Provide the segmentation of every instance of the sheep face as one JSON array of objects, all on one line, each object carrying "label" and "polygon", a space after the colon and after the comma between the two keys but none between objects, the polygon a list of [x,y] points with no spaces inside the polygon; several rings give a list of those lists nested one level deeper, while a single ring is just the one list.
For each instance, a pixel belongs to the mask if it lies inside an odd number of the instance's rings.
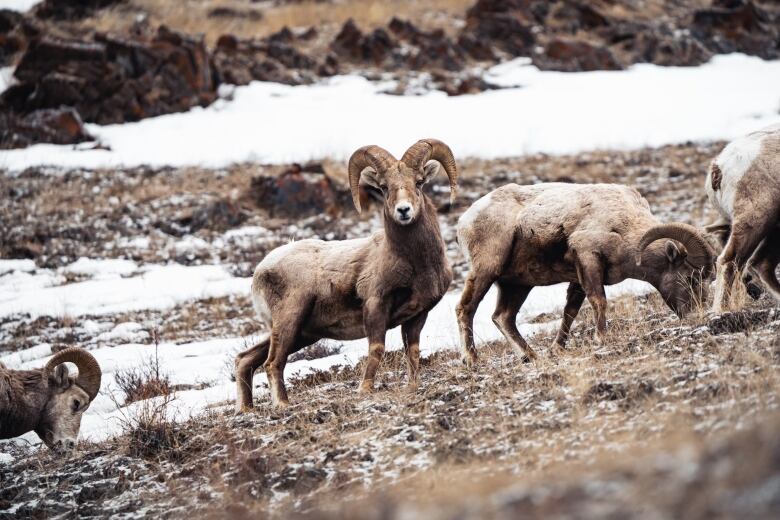
[{"label": "sheep face", "polygon": [[705,270],[696,267],[687,261],[687,253],[672,241],[668,241],[665,245],[665,259],[667,264],[661,274],[659,283],[657,288],[665,302],[679,317],[683,317],[694,309],[701,306],[706,301],[708,290],[708,277]]},{"label": "sheep face", "polygon": [[61,363],[49,377],[49,398],[42,412],[40,421],[35,431],[41,439],[49,448],[59,451],[65,451],[74,449],[80,428],[81,419],[84,412],[90,404],[89,394],[75,383],[75,378],[69,375],[67,367]]},{"label": "sheep face", "polygon": [[383,175],[378,175],[374,170],[368,169],[364,172],[361,181],[379,192],[384,200],[384,209],[386,217],[391,219],[400,225],[408,225],[413,223],[422,212],[424,203],[423,186],[439,171],[439,162],[430,160],[424,167],[416,170],[402,162],[398,162],[386,170]]}]

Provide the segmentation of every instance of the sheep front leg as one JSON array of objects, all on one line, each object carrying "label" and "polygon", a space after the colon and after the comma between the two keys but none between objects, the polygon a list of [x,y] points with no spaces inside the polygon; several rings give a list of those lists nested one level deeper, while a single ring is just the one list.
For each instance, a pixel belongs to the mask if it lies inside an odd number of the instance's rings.
[{"label": "sheep front leg", "polygon": [[402,336],[407,366],[408,376],[408,387],[410,391],[416,391],[419,381],[419,357],[420,353],[419,342],[421,331],[427,318],[427,311],[409,320],[402,325]]},{"label": "sheep front leg", "polygon": [[564,348],[569,336],[571,327],[585,299],[585,293],[581,285],[577,283],[571,282],[567,289],[567,297],[562,320],[561,325],[553,344],[554,347]]},{"label": "sheep front leg", "polygon": [[364,309],[364,327],[366,331],[369,344],[369,352],[367,357],[362,381],[359,387],[359,393],[369,393],[373,391],[376,372],[381,362],[385,349],[385,340],[388,315],[387,304],[379,298],[371,298],[366,301]]},{"label": "sheep front leg", "polygon": [[606,317],[607,301],[603,281],[604,267],[599,259],[593,254],[589,254],[578,258],[577,269],[577,273],[580,283],[584,290],[586,296],[594,311],[596,319],[596,338],[598,343],[602,344],[605,342],[607,329],[606,324]]}]

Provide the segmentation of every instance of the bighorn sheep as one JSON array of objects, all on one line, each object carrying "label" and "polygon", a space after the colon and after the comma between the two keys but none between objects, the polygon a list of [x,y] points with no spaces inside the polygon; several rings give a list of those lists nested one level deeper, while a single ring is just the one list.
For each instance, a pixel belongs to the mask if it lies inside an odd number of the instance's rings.
[{"label": "bighorn sheep", "polygon": [[713,310],[720,313],[732,306],[732,291],[735,280],[740,280],[745,267],[750,267],[771,294],[780,302],[780,286],[775,271],[780,261],[780,125],[775,125],[735,140],[728,144],[711,164],[705,183],[705,188],[710,201],[720,214],[723,221],[705,228],[720,237],[724,247],[717,260],[717,274]]},{"label": "bighorn sheep", "polygon": [[[0,364],[0,439],[12,438],[33,430],[50,449],[73,449],[79,432],[82,415],[97,395],[101,385],[101,370],[95,358],[88,352],[80,348],[68,348],[55,354],[41,370],[10,370]],[[71,362],[78,366],[78,377],[70,376],[65,362]]]},{"label": "bighorn sheep", "polygon": [[376,371],[383,355],[386,330],[401,325],[411,389],[417,384],[419,361],[419,337],[429,311],[444,295],[452,279],[434,205],[422,191],[423,185],[437,173],[441,164],[449,177],[451,200],[456,194],[458,172],[452,152],[446,144],[434,139],[424,139],[411,146],[399,161],[380,146],[366,146],[357,150],[349,159],[348,174],[354,206],[361,213],[360,186],[369,186],[384,197],[383,230],[367,238],[328,242],[310,239],[284,245],[270,252],[256,268],[252,283],[252,299],[259,318],[270,326],[271,334],[257,345],[239,354],[235,362],[239,412],[252,407],[252,375],[262,363],[268,376],[272,403],[280,407],[289,404],[282,376],[287,356],[322,338],[349,340],[368,337],[369,349],[360,391],[372,392]]},{"label": "bighorn sheep", "polygon": [[636,190],[624,186],[605,184],[585,185],[551,183],[528,186],[510,184],[497,189],[475,202],[460,218],[457,231],[459,245],[472,265],[457,310],[465,364],[470,365],[477,360],[472,328],[474,316],[478,305],[494,281],[498,286],[498,298],[493,321],[517,353],[533,358],[535,354],[519,333],[516,324],[516,315],[533,286],[569,282],[562,324],[554,343],[563,347],[568,337],[571,326],[586,296],[595,310],[598,340],[603,340],[606,330],[606,300],[604,286],[632,278],[647,281],[658,290],[669,307],[681,316],[693,305],[693,294],[704,290],[703,278],[709,276],[714,255],[710,246],[694,227],[681,223],[662,224],[652,215],[647,202]]}]

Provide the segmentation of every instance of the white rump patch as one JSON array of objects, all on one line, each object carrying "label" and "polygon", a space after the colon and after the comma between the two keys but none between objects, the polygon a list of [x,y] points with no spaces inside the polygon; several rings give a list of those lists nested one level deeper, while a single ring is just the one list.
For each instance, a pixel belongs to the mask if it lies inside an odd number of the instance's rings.
[{"label": "white rump patch", "polygon": [[493,192],[490,192],[477,200],[462,214],[458,221],[457,228],[457,233],[458,243],[461,250],[467,261],[471,264],[471,259],[465,239],[465,233],[470,230],[474,222],[479,215],[490,206]]},{"label": "white rump patch", "polygon": [[730,142],[716,158],[715,163],[720,169],[722,174],[721,187],[716,192],[712,187],[711,172],[708,173],[706,181],[706,190],[710,200],[723,217],[730,221],[733,213],[735,195],[738,184],[759,155],[764,139],[773,131],[780,129],[780,125],[773,125]]}]

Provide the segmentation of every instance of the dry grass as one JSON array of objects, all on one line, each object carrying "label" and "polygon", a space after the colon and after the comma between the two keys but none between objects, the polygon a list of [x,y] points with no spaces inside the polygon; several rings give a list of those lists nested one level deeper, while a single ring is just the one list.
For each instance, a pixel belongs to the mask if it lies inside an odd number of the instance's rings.
[{"label": "dry grass", "polygon": [[[207,43],[214,44],[220,35],[229,33],[245,38],[266,36],[286,27],[328,27],[332,32],[351,17],[360,27],[369,28],[386,25],[394,15],[421,22],[425,26],[440,27],[448,31],[453,30],[452,17],[463,17],[467,8],[474,4],[474,0],[395,0],[391,1],[367,0],[351,0],[284,2],[279,5],[257,4],[236,0],[131,0],[129,4],[100,11],[93,19],[83,22],[84,26],[102,31],[124,32],[132,25],[137,17],[145,14],[152,27],[162,24],[184,32],[205,34]],[[216,9],[231,10],[236,15],[218,16],[208,16]]]}]

